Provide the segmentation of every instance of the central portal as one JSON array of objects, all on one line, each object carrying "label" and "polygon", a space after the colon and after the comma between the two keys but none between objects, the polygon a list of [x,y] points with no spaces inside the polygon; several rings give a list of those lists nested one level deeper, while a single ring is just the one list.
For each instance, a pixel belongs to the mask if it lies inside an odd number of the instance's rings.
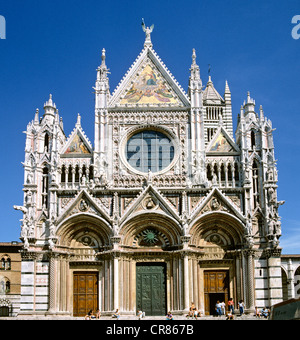
[{"label": "central portal", "polygon": [[149,264],[137,264],[136,273],[136,298],[137,296],[136,306],[137,310],[141,310],[146,313],[146,316],[160,316],[166,314],[166,268],[165,264],[161,263],[158,264],[154,263]]}]

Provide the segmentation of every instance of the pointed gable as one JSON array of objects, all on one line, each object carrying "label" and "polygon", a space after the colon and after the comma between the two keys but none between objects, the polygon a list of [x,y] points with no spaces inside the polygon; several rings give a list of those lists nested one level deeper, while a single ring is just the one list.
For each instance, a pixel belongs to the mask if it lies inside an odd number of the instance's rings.
[{"label": "pointed gable", "polygon": [[154,213],[161,213],[166,215],[178,222],[180,219],[178,212],[170,202],[154,187],[151,184],[143,190],[136,198],[132,200],[130,204],[125,210],[121,218],[121,223],[124,224],[128,219],[137,214],[141,214],[150,212]]},{"label": "pointed gable", "polygon": [[84,141],[79,132],[77,130],[77,132],[73,137],[70,142],[69,145],[65,151],[64,154],[72,155],[76,155],[89,154],[91,153],[88,146],[87,145]]},{"label": "pointed gable", "polygon": [[163,103],[178,104],[178,101],[174,92],[171,88],[167,86],[165,80],[152,63],[148,63],[139,71],[130,88],[126,93],[123,99],[121,99],[121,105],[128,104],[158,104]]},{"label": "pointed gable", "polygon": [[127,73],[117,88],[112,95],[109,105],[111,107],[161,107],[165,106],[178,107],[182,107],[189,106],[189,101],[185,93],[154,51],[153,49],[148,47],[144,49]]},{"label": "pointed gable", "polygon": [[216,132],[213,138],[207,147],[207,152],[218,153],[235,153],[240,151],[235,143],[223,127],[219,127]]},{"label": "pointed gable", "polygon": [[83,189],[76,197],[71,199],[61,211],[59,218],[57,221],[57,225],[61,223],[65,219],[70,217],[76,214],[89,214],[97,216],[101,218],[108,223],[110,222],[110,217],[103,205],[101,204],[85,190]]},{"label": "pointed gable", "polygon": [[61,152],[61,156],[64,157],[88,157],[92,156],[92,148],[91,144],[83,131],[81,127],[80,121],[80,117],[78,114],[78,119],[75,128],[69,137],[68,141],[66,143]]},{"label": "pointed gable", "polygon": [[191,213],[191,221],[195,220],[199,217],[207,213],[214,213],[219,212],[231,214],[243,222],[245,222],[245,217],[240,209],[230,198],[225,196],[225,195],[220,189],[216,188],[212,188],[209,194],[206,195],[194,208]]}]

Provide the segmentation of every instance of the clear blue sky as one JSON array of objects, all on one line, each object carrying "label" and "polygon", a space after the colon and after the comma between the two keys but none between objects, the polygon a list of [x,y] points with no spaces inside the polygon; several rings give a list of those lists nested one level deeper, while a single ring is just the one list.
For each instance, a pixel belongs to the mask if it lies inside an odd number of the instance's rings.
[{"label": "clear blue sky", "polygon": [[279,209],[282,220],[282,233],[281,244],[284,253],[300,253],[300,178],[299,174],[300,162],[299,156],[300,144],[299,134],[300,96],[300,41],[292,38],[292,17],[300,14],[300,0],[272,1],[262,1],[171,0],[133,1],[72,0],[2,0],[0,4],[0,15],[5,16],[7,28],[6,40],[0,40],[0,100],[2,160],[1,164],[0,241],[19,240],[21,213],[13,209],[14,204],[23,205],[23,169],[21,163],[24,159],[25,137],[23,133],[29,121],[33,119],[36,108],[43,112],[43,105],[51,93],[64,122],[65,131],[67,135],[73,130],[78,112],[82,117],[82,126],[90,140],[94,141],[94,101],[93,88],[96,77],[96,68],[101,62],[101,51],[104,47],[107,52],[107,64],[111,71],[110,86],[113,91],[143,47],[144,33],[141,28],[141,19],[144,18],[147,26],[155,24],[152,40],[155,50],[181,85],[187,91],[192,49],[195,48],[203,82],[207,82],[208,64],[211,64],[211,73],[213,81],[220,94],[224,93],[225,80],[228,80],[232,93],[234,126],[240,108],[249,90],[256,101],[257,109],[262,105],[266,116],[273,121],[276,154],[279,172],[279,199],[287,202]]}]

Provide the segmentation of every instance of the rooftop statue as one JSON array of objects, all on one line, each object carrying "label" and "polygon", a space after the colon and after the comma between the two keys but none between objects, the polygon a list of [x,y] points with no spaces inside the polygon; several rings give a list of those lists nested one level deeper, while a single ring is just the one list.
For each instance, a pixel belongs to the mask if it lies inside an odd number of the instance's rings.
[{"label": "rooftop statue", "polygon": [[151,37],[151,33],[152,33],[154,28],[154,24],[152,24],[152,26],[150,28],[145,25],[144,20],[143,18],[142,21],[142,28],[146,35],[145,43],[144,46],[152,46]]}]

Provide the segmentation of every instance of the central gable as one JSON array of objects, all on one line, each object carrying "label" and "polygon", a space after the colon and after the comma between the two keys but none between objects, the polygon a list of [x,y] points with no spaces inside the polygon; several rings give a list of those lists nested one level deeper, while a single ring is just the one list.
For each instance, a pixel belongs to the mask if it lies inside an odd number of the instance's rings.
[{"label": "central gable", "polygon": [[154,51],[150,48],[145,48],[131,67],[112,95],[109,105],[111,107],[127,107],[131,108],[140,107],[185,107],[189,106],[189,101],[185,93]]},{"label": "central gable", "polygon": [[128,104],[158,104],[162,103],[179,104],[177,97],[173,90],[169,87],[164,79],[152,63],[148,63],[139,70],[129,90],[126,92],[124,97],[120,100],[121,105]]}]

